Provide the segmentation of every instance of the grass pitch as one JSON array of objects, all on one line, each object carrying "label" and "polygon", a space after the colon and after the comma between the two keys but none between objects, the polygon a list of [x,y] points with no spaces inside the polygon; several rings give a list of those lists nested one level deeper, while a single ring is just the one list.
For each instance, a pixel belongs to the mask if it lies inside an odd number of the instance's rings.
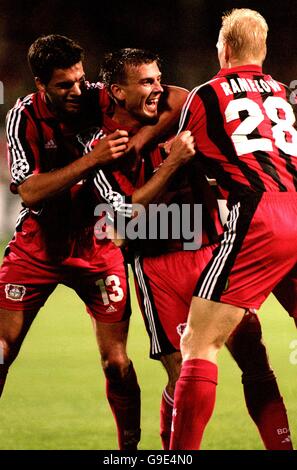
[{"label": "grass pitch", "polygon": [[[59,285],[38,315],[24,343],[19,356],[10,371],[5,389],[0,404],[0,450],[36,449],[116,449],[117,445],[114,421],[105,396],[105,385],[91,323],[82,303],[71,290]],[[225,349],[220,355],[220,371],[215,412],[205,434],[202,449],[264,449],[256,428],[249,417],[245,407],[239,370]],[[288,410],[293,440],[297,448],[296,424],[297,420],[297,382],[296,378],[297,364],[297,333],[292,321],[271,295],[261,310],[261,317],[265,341]],[[133,311],[128,348],[137,373],[142,392],[142,436],[140,449],[161,449],[159,434],[159,401],[167,378],[159,362],[148,359],[149,345],[141,315],[132,291]]]}]

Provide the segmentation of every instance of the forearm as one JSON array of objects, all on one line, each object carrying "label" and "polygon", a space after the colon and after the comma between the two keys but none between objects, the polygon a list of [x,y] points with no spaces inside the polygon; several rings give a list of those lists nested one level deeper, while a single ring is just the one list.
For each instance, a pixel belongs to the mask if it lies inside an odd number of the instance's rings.
[{"label": "forearm", "polygon": [[166,191],[171,180],[179,168],[192,158],[195,154],[194,140],[189,131],[182,132],[182,133],[173,140],[170,151],[168,156],[156,173],[150,178],[145,185],[135,191],[132,196],[132,204],[141,204],[146,208],[149,204],[162,196]]},{"label": "forearm", "polygon": [[18,192],[26,206],[31,207],[37,206],[45,200],[54,196],[74,185],[86,176],[91,170],[97,166],[97,160],[90,155],[83,157],[60,169],[58,169],[45,173],[34,174],[24,181],[18,188]]},{"label": "forearm", "polygon": [[162,195],[167,191],[168,186],[180,165],[176,160],[172,162],[167,158],[157,172],[147,181],[147,183],[140,188],[135,190],[132,196],[132,204],[139,204],[146,208],[151,203],[159,200]]},{"label": "forearm", "polygon": [[122,156],[127,148],[128,139],[126,131],[117,130],[117,131],[102,139],[95,146],[91,152],[60,169],[57,169],[50,172],[37,174],[31,176],[18,186],[18,191],[25,204],[29,207],[33,207],[65,190],[77,183],[98,166],[107,164]]}]

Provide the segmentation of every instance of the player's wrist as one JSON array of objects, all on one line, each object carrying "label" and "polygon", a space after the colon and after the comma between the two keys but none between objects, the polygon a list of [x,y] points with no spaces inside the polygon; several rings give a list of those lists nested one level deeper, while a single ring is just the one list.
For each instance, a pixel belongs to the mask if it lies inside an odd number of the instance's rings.
[{"label": "player's wrist", "polygon": [[162,167],[163,167],[169,170],[170,169],[174,171],[175,170],[181,166],[183,162],[182,163],[182,159],[178,157],[178,155],[173,154],[175,153],[170,153],[169,155],[164,161],[162,165]]}]

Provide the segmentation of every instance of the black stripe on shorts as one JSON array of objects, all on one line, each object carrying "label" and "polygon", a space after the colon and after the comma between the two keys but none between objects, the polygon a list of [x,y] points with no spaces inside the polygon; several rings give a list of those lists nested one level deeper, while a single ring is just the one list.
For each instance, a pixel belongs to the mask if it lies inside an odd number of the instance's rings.
[{"label": "black stripe on shorts", "polygon": [[230,273],[240,251],[254,215],[261,199],[263,193],[256,193],[242,199],[233,205],[226,223],[226,229],[221,237],[219,246],[214,250],[212,258],[203,271],[199,279],[194,292],[194,296],[201,297],[208,300],[219,301],[226,287]]},{"label": "black stripe on shorts", "polygon": [[[136,278],[139,289],[141,300],[141,308],[144,318],[146,329],[150,339],[150,358],[159,360],[160,356],[170,354],[176,351],[169,340],[160,322],[157,309],[155,305],[153,294],[150,287],[150,283],[149,279],[144,272],[143,265],[143,258],[139,256],[135,256],[133,268],[133,271]],[[162,295],[161,291],[159,295]]]}]

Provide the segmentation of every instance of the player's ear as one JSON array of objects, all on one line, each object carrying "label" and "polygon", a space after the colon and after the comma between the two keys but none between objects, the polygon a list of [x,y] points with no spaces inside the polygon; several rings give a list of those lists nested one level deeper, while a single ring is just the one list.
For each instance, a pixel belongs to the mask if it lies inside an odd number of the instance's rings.
[{"label": "player's ear", "polygon": [[35,84],[39,92],[40,91],[45,92],[45,88],[46,88],[44,84],[41,81],[39,77],[35,77]]},{"label": "player's ear", "polygon": [[232,50],[229,44],[226,42],[224,45],[224,58],[226,63],[228,64],[230,60],[232,54]]},{"label": "player's ear", "polygon": [[125,91],[124,90],[120,85],[116,84],[112,84],[110,88],[112,95],[115,99],[119,101],[123,101],[126,97]]}]

